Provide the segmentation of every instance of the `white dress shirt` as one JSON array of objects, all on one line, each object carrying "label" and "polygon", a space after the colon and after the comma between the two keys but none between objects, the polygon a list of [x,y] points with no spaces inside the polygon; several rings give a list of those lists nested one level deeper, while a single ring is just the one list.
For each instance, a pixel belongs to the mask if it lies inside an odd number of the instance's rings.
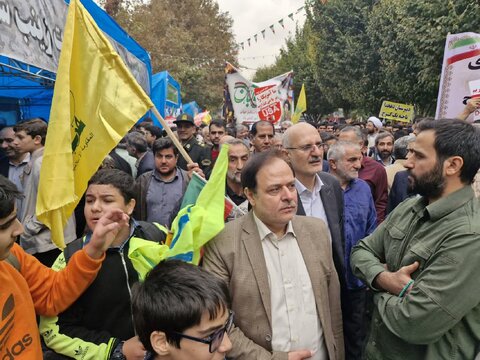
[{"label": "white dress shirt", "polygon": [[253,214],[260,235],[267,269],[271,300],[272,336],[272,350],[277,351],[288,352],[296,350],[310,350],[314,353],[310,360],[328,360],[328,354],[324,340],[323,332],[317,311],[315,298],[310,278],[291,223],[289,222],[286,234],[280,239],[268,229],[266,225]]},{"label": "white dress shirt", "polygon": [[328,222],[323,202],[320,195],[320,191],[323,185],[324,185],[317,173],[315,176],[315,183],[314,187],[313,192],[309,190],[297,179],[295,179],[295,186],[300,197],[303,207],[305,211],[305,215],[321,219],[326,224],[330,241],[331,243],[331,236]]}]

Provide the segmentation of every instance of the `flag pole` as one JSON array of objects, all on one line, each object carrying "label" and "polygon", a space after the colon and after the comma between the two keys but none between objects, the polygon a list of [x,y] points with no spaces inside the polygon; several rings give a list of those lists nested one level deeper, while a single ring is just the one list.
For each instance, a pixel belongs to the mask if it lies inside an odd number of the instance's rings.
[{"label": "flag pole", "polygon": [[155,106],[153,106],[152,110],[154,114],[160,122],[167,134],[171,139],[174,144],[177,148],[180,153],[186,161],[189,164],[193,164],[193,162],[191,158],[182,145],[178,139],[172,131],[168,125]]}]

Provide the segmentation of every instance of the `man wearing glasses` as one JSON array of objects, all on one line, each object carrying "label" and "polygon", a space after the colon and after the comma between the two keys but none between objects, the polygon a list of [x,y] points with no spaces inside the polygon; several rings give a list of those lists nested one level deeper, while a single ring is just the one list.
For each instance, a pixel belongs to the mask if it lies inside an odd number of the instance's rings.
[{"label": "man wearing glasses", "polygon": [[146,360],[223,360],[232,346],[228,334],[233,324],[233,313],[230,309],[230,298],[227,286],[223,281],[196,266],[177,260],[167,260],[156,266],[149,274],[144,283],[138,286],[134,292],[132,303],[132,308],[135,327],[139,338],[147,352]]},{"label": "man wearing glasses", "polygon": [[340,282],[342,294],[342,307],[344,335],[347,355],[350,353],[349,341],[354,338],[353,329],[353,321],[350,317],[346,287],[345,262],[344,250],[345,248],[343,218],[344,207],[343,196],[343,191],[337,179],[333,176],[323,171],[323,162],[324,148],[320,135],[313,126],[307,123],[298,123],[291,127],[284,133],[283,144],[286,155],[295,173],[295,185],[298,196],[298,202],[297,215],[305,215],[321,219],[325,223],[332,248],[333,259]]}]

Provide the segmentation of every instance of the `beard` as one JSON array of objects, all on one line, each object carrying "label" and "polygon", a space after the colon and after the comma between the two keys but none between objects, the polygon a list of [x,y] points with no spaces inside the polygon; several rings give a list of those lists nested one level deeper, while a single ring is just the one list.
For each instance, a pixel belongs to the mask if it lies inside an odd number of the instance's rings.
[{"label": "beard", "polygon": [[441,164],[442,162],[437,160],[434,168],[429,172],[421,176],[416,176],[412,174],[410,170],[408,170],[409,178],[409,184],[408,189],[409,191],[426,197],[430,199],[435,199],[440,197],[443,192],[445,188],[445,182],[443,176],[443,167]]},{"label": "beard", "polygon": [[241,175],[235,172],[233,172],[227,171],[227,178],[233,182],[239,184],[241,184]]},{"label": "beard", "polygon": [[381,159],[384,160],[388,159],[391,156],[392,152],[386,151],[380,151],[379,154]]}]

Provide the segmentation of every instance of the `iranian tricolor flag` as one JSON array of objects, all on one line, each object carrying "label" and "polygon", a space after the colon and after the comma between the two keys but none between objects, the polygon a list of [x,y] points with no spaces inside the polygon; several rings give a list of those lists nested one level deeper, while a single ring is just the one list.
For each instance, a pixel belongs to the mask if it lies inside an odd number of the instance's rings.
[{"label": "iranian tricolor flag", "polygon": [[[436,118],[453,118],[462,112],[468,99],[474,97],[478,94],[480,75],[480,34],[468,32],[469,33],[451,34],[447,36],[437,104]],[[472,121],[480,118],[480,111],[477,111],[466,120]]]}]

